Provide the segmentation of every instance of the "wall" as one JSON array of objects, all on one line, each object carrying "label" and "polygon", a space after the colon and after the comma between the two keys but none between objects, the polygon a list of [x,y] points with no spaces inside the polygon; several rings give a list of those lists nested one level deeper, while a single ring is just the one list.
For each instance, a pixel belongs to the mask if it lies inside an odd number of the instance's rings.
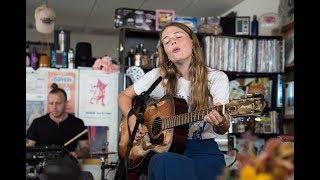
[{"label": "wall", "polygon": [[281,0],[244,0],[244,1],[234,7],[221,15],[219,16],[224,16],[228,14],[233,11],[235,11],[237,12],[237,16],[249,16],[252,18],[253,15],[257,15],[258,17],[263,14],[266,13],[272,12],[274,13],[278,13],[278,8],[280,1]]},{"label": "wall", "polygon": [[[92,35],[88,34],[72,33],[71,31],[70,40],[70,45],[74,50],[77,42],[87,42],[91,43],[92,49],[92,56],[95,57],[100,57],[106,55],[106,54],[112,57],[116,60],[118,60],[118,52],[117,50],[119,38],[118,35]],[[26,29],[26,41],[38,41],[45,42],[44,36],[40,33],[38,32],[34,29]],[[53,34],[50,39],[50,42],[54,43],[53,42]]]}]

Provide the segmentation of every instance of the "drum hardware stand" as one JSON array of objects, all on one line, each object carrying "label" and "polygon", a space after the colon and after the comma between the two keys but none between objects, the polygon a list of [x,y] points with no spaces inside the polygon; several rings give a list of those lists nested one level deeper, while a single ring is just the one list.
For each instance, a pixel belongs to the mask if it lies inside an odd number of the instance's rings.
[{"label": "drum hardware stand", "polygon": [[118,165],[118,162],[113,163],[112,161],[110,164],[106,164],[106,159],[108,158],[104,157],[99,158],[101,159],[101,180],[108,180],[106,179],[105,178],[105,169],[110,169],[108,172],[111,170],[113,170],[117,168],[118,167],[117,163]]}]

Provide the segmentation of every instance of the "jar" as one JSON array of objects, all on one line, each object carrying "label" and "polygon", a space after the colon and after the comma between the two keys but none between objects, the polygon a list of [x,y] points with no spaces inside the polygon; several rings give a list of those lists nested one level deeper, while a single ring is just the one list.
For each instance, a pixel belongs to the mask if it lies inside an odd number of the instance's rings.
[{"label": "jar", "polygon": [[48,55],[46,54],[41,54],[39,60],[39,67],[50,67],[50,59]]}]

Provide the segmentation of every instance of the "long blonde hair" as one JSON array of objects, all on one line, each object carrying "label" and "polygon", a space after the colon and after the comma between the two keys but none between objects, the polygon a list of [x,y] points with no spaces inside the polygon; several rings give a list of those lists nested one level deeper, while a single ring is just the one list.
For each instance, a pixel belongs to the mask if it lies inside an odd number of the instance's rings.
[{"label": "long blonde hair", "polygon": [[[206,67],[204,64],[204,60],[201,47],[197,37],[195,33],[187,26],[181,23],[173,22],[165,26],[163,30],[170,26],[175,26],[185,31],[189,36],[192,40],[193,44],[192,53],[192,60],[189,69],[189,73],[191,88],[190,94],[191,98],[191,108],[194,110],[198,110],[206,107],[212,104],[212,97],[209,91],[208,86],[208,72]],[[166,94],[177,95],[177,76],[179,73],[176,68],[174,64],[169,60],[166,53],[165,53],[163,44],[161,40],[163,31],[160,34],[160,45],[158,49],[160,62],[160,72],[162,76],[169,80],[165,83],[163,80],[163,85],[165,89]]]}]

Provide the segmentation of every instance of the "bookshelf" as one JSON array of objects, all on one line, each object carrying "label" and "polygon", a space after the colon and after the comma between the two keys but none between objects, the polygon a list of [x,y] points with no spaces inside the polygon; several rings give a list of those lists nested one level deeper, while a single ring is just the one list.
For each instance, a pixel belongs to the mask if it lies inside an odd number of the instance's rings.
[{"label": "bookshelf", "polygon": [[[120,69],[121,74],[125,74],[120,79],[120,90],[122,90],[132,84],[132,80],[126,75],[127,66],[125,66],[126,57],[131,48],[135,49],[138,43],[144,43],[144,47],[146,47],[150,55],[155,52],[159,37],[159,32],[155,31],[150,31],[137,29],[127,28],[120,28],[119,31],[119,59],[120,67],[124,67]],[[148,72],[153,68],[142,68],[144,72]]]},{"label": "bookshelf", "polygon": [[[252,135],[254,135],[260,138],[269,138],[276,137],[280,134],[274,133],[255,133]],[[244,134],[242,133],[229,133],[229,135],[234,135],[239,138]]]},{"label": "bookshelf", "polygon": [[26,47],[28,46],[30,50],[30,53],[34,47],[37,50],[35,51],[41,54],[44,53],[48,53],[49,56],[50,54],[50,53],[54,46],[54,44],[50,42],[34,41],[26,41]]},{"label": "bookshelf", "polygon": [[284,56],[285,60],[284,79],[284,111],[283,124],[284,134],[286,134],[293,135],[294,133],[294,57],[293,53],[294,49],[294,22],[292,21],[282,26],[281,31],[281,35],[282,35],[285,42],[284,45]]}]

